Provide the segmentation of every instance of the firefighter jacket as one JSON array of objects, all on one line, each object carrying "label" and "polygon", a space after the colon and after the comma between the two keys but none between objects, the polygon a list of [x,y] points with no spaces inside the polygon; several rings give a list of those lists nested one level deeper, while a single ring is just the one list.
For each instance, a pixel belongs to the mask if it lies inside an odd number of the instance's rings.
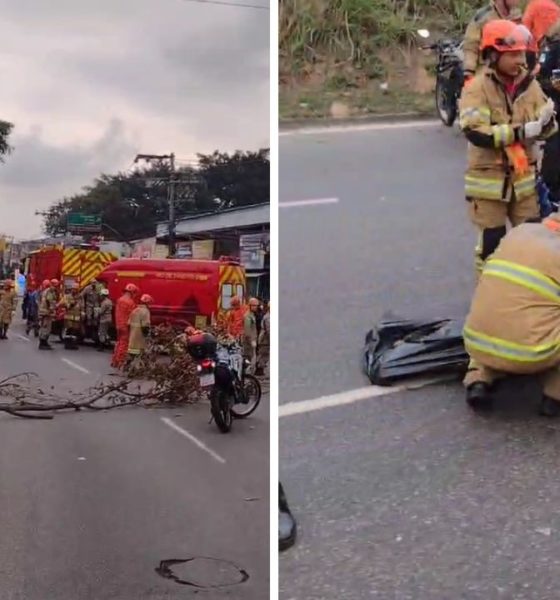
[{"label": "firefighter jacket", "polygon": [[483,64],[480,51],[480,46],[483,28],[489,21],[506,18],[515,21],[520,21],[522,17],[521,12],[516,9],[512,10],[509,16],[501,16],[493,1],[488,6],[483,7],[476,12],[466,29],[463,44],[464,59],[463,60],[463,67],[465,75],[474,75]]},{"label": "firefighter jacket", "polygon": [[67,294],[63,297],[62,304],[65,307],[64,320],[74,325],[78,325],[80,323],[83,310],[83,302],[80,296],[81,295],[69,293],[71,294]]},{"label": "firefighter jacket", "polygon": [[105,297],[102,301],[99,307],[99,311],[98,315],[100,323],[111,323],[112,321],[113,303],[109,297]]},{"label": "firefighter jacket", "polygon": [[39,317],[47,317],[54,318],[56,311],[56,306],[58,301],[58,297],[57,293],[55,289],[51,287],[46,289],[42,292],[40,297],[39,312]]},{"label": "firefighter jacket", "polygon": [[146,305],[142,304],[134,309],[131,314],[129,320],[130,333],[129,338],[128,353],[135,355],[139,354],[146,348],[146,331],[149,330],[151,322],[149,309]]},{"label": "firefighter jacket", "polygon": [[[485,66],[481,71],[463,91],[460,101],[460,125],[468,140],[468,162],[465,180],[465,193],[467,198],[510,201],[514,190],[516,198],[522,198],[536,193],[536,183],[535,166],[537,158],[537,140],[524,140],[523,125],[528,122],[537,120],[541,110],[548,100],[538,83],[532,75],[525,73],[520,77],[515,93],[511,98],[494,70]],[[524,173],[516,173],[506,151],[508,147],[519,142],[523,146],[530,162],[528,170]],[[557,123],[553,118],[543,130],[541,138],[545,139],[557,131]]]},{"label": "firefighter jacket", "polygon": [[16,310],[17,306],[17,293],[12,289],[7,290],[0,290],[0,324],[9,325],[12,320],[12,313]]},{"label": "firefighter jacket", "polygon": [[130,295],[125,293],[117,300],[115,314],[116,330],[122,334],[128,330],[130,316],[132,312],[136,307],[136,303]]},{"label": "firefighter jacket", "polygon": [[552,231],[542,223],[526,223],[511,229],[486,263],[474,295],[464,329],[465,347],[470,356],[483,365],[506,373],[525,374],[536,373],[560,362],[560,231]]}]

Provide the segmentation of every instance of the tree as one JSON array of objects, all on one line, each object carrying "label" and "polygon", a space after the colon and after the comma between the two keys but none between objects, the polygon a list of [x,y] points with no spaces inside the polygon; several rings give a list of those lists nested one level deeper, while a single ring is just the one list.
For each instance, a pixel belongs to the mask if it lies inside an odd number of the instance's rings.
[{"label": "tree", "polygon": [[12,148],[9,142],[9,137],[12,132],[14,125],[9,122],[0,120],[0,162],[4,163],[6,155],[11,154]]},{"label": "tree", "polygon": [[[168,186],[171,173],[166,162],[154,162],[148,166],[131,172],[112,175],[103,174],[78,194],[54,203],[44,214],[44,231],[50,235],[65,233],[68,213],[75,212],[101,216],[104,224],[103,234],[108,239],[128,240],[154,235],[156,224],[168,219]],[[253,153],[236,152],[233,156],[217,152],[210,155],[199,155],[199,163],[197,167],[188,166],[177,169],[175,174],[176,210],[177,217],[251,204],[269,202],[269,169],[268,149]]]},{"label": "tree", "polygon": [[207,193],[216,203],[218,209],[223,209],[254,204],[268,203],[270,199],[270,172],[269,149],[262,149],[257,152],[245,152],[237,151],[232,156],[216,151],[210,155],[198,155],[201,174],[206,183]]}]

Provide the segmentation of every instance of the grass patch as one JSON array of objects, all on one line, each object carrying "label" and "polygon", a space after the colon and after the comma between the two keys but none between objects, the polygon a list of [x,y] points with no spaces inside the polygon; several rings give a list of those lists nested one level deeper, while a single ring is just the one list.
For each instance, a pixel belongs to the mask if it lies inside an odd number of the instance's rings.
[{"label": "grass patch", "polygon": [[[280,107],[281,118],[298,117],[302,118],[328,116],[334,101],[346,104],[351,115],[384,112],[389,108],[393,112],[416,110],[423,112],[433,109],[433,98],[429,98],[428,81],[433,75],[433,59],[418,50],[417,28],[429,28],[434,36],[462,34],[476,9],[485,4],[488,0],[280,0],[279,11]],[[380,83],[388,82],[389,93],[380,92]]]}]

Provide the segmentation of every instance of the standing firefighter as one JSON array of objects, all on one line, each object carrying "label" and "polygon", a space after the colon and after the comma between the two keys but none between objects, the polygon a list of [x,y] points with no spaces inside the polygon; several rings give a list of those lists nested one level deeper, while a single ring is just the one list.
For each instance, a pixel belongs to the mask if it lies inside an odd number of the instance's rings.
[{"label": "standing firefighter", "polygon": [[3,289],[0,293],[0,339],[7,339],[7,332],[12,321],[13,315],[17,307],[17,294],[14,288],[13,280],[6,280],[3,285]]},{"label": "standing firefighter", "polygon": [[43,283],[43,290],[40,297],[39,312],[40,329],[39,332],[39,349],[44,350],[51,350],[52,348],[49,343],[49,337],[51,333],[53,321],[56,313],[56,308],[58,300],[57,292],[51,281],[45,280]]},{"label": "standing firefighter", "polygon": [[481,43],[483,28],[489,22],[495,20],[510,20],[513,22],[519,22],[523,16],[518,8],[519,0],[496,0],[491,2],[477,11],[467,27],[464,38],[463,48],[464,54],[463,70],[466,82],[471,80],[483,65],[483,58],[481,55]]},{"label": "standing firefighter", "polygon": [[249,309],[246,313],[244,319],[243,342],[243,353],[245,358],[251,362],[252,369],[255,369],[256,354],[258,335],[256,314],[259,308],[259,301],[255,298],[251,298],[248,305]]},{"label": "standing firefighter", "polygon": [[537,195],[535,170],[537,141],[553,134],[557,129],[552,101],[548,100],[533,75],[524,68],[525,56],[529,34],[525,27],[505,20],[493,20],[484,27],[481,46],[487,65],[464,90],[460,102],[460,125],[468,141],[468,165],[465,180],[465,190],[471,221],[481,233],[476,251],[476,266],[479,273],[485,261],[495,250],[506,231],[507,219],[514,227],[529,220],[539,220],[540,212]]},{"label": "standing firefighter", "polygon": [[270,303],[265,304],[265,312],[262,318],[258,341],[257,352],[257,363],[256,376],[264,376],[269,362],[270,352]]},{"label": "standing firefighter", "polygon": [[540,375],[544,386],[544,393],[541,405],[541,415],[555,416],[560,413],[560,216],[555,214],[540,223],[525,224],[513,229],[505,236],[495,253],[485,266],[473,298],[464,329],[464,341],[471,360],[465,380],[467,402],[475,409],[491,407],[490,389],[494,381],[508,374],[523,375]]},{"label": "standing firefighter", "polygon": [[138,296],[139,290],[137,286],[133,284],[127,284],[124,294],[116,301],[115,322],[117,334],[117,341],[115,346],[111,364],[114,368],[118,368],[122,367],[127,357],[129,338],[129,319],[132,312],[136,306],[136,297]]},{"label": "standing firefighter", "polygon": [[139,355],[145,350],[146,344],[146,339],[150,331],[151,321],[149,305],[153,304],[153,298],[147,294],[142,294],[139,305],[134,309],[130,316],[129,323],[130,330],[128,348],[128,358],[130,360]]},{"label": "standing firefighter", "polygon": [[82,334],[82,323],[81,319],[83,310],[83,302],[77,286],[66,293],[62,301],[65,309],[64,316],[65,340],[65,349],[76,350],[79,348],[78,341]]},{"label": "standing firefighter", "polygon": [[86,332],[91,332],[92,330],[97,328],[96,313],[100,303],[100,296],[99,296],[97,280],[93,279],[82,291],[83,309],[83,315]]},{"label": "standing firefighter", "polygon": [[109,296],[109,290],[104,289],[100,291],[101,303],[98,310],[98,316],[99,322],[98,329],[99,351],[102,351],[107,348],[110,348],[109,331],[112,321],[113,303]]}]

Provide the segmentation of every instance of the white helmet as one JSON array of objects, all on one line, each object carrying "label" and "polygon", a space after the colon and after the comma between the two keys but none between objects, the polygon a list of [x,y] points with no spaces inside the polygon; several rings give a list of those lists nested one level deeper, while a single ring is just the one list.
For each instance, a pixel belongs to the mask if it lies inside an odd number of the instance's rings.
[{"label": "white helmet", "polygon": [[109,290],[105,288],[101,290],[100,295],[103,296],[109,296]]}]

